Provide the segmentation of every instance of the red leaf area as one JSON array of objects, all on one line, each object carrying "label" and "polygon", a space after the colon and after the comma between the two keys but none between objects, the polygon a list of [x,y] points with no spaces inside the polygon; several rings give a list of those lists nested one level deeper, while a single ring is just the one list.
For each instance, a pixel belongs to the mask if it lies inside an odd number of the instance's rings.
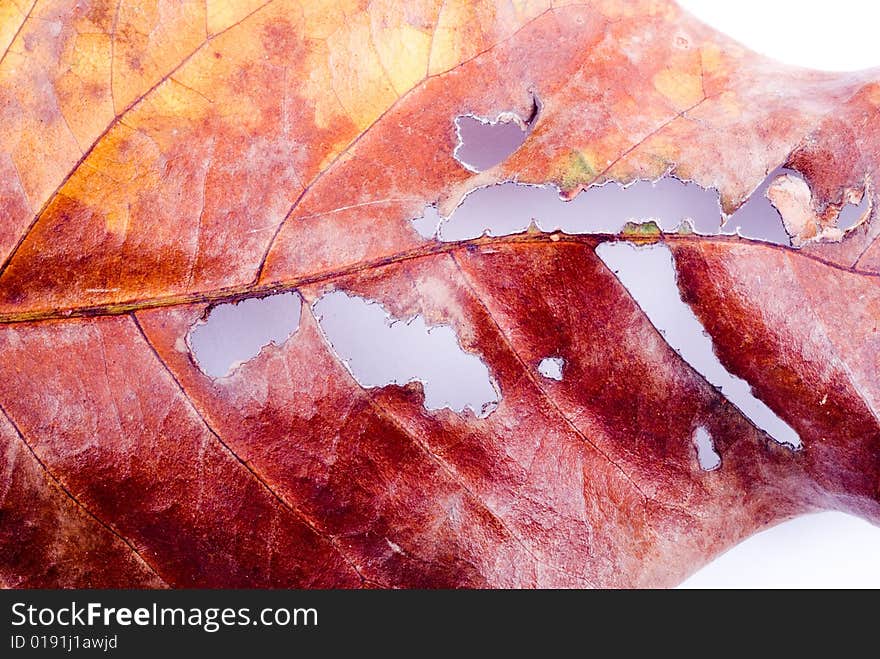
[{"label": "red leaf area", "polygon": [[[136,12],[126,3],[36,1],[0,17],[0,442],[6,457],[0,476],[0,584],[9,587],[639,587],[672,585],[756,530],[805,512],[835,508],[880,521],[880,246],[875,183],[880,175],[880,84],[876,73],[830,74],[788,68],[759,57],[664,2],[526,3],[376,3],[350,14],[334,3],[242,3]],[[635,230],[623,236],[538,231],[452,242],[422,237],[411,224],[430,204],[449,216],[467,192],[503,181],[555,185],[569,198],[594,185],[673,175],[719,191],[723,212],[732,214],[779,165],[800,173],[810,192],[800,203],[799,249],[735,237]],[[378,302],[394,316],[453,328],[461,349],[483,360],[502,397],[486,416],[425,407],[422,383],[368,387],[359,384],[324,337],[311,305],[333,289]],[[708,333],[719,361],[798,434],[803,446],[797,452],[774,441],[674,350],[595,249],[600,243],[619,239],[666,246],[674,258],[679,294]],[[214,304],[291,290],[304,300],[298,330],[219,379],[204,375],[189,350],[187,334]],[[456,161],[456,116],[531,116],[541,107],[522,146],[500,164],[475,174]],[[692,438],[700,426],[710,434],[722,465],[712,472],[701,469]],[[867,194],[867,212],[854,228],[834,234],[839,209]],[[544,379],[535,366],[550,354],[565,360],[564,378]]]}]

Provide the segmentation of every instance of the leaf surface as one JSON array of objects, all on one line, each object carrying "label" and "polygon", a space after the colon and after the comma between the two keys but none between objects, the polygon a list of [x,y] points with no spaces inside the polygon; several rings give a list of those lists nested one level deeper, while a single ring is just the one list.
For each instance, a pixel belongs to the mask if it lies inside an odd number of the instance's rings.
[{"label": "leaf surface", "polygon": [[[804,512],[835,508],[880,521],[880,246],[875,184],[880,178],[880,77],[877,70],[841,75],[793,69],[759,57],[664,2],[372,2],[60,2],[37,0],[0,13],[0,433],[6,459],[0,479],[0,583],[28,587],[500,587],[668,586],[754,531]],[[629,240],[666,245],[675,259],[680,293],[710,335],[719,361],[799,434],[804,447],[796,452],[773,441],[674,351],[595,250],[614,236],[537,231],[447,243],[421,236],[411,224],[432,204],[448,217],[468,192],[502,181],[555,185],[569,198],[594,185],[673,175],[719,191],[722,211],[732,214],[779,165],[797,171],[810,187],[804,210],[812,219],[800,250],[736,237],[644,233]],[[336,289],[379,302],[392,316],[452,327],[462,348],[485,362],[502,397],[491,415],[425,409],[421,383],[362,388],[323,336],[311,305]],[[188,350],[187,335],[213,304],[293,290],[303,299],[301,323],[289,340],[268,347],[221,379],[204,376]],[[456,161],[456,116],[496,117],[507,111],[532,122],[526,142],[499,165],[475,174]],[[722,460],[719,470],[701,470],[692,437],[699,426],[708,431]],[[830,243],[840,207],[868,196],[865,218]],[[565,360],[562,380],[542,378],[536,365],[550,354]]]}]

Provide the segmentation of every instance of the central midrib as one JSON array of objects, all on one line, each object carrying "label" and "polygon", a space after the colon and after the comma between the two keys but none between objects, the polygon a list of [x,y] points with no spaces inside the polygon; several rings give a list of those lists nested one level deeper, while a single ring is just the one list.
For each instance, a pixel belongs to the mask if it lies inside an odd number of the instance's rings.
[{"label": "central midrib", "polygon": [[779,250],[816,261],[829,267],[867,277],[880,277],[880,273],[857,270],[790,247],[733,236],[706,236],[675,234],[570,234],[559,232],[528,231],[524,233],[496,237],[488,236],[454,242],[432,242],[416,248],[334,269],[283,280],[220,288],[208,291],[191,292],[146,298],[137,298],[109,303],[66,308],[29,309],[25,311],[0,313],[0,325],[38,321],[121,315],[141,310],[200,303],[217,304],[289,291],[308,285],[330,281],[368,270],[383,268],[397,263],[475,248],[490,247],[495,245],[566,244],[582,244],[594,246],[602,242],[621,240],[642,244],[660,241],[675,242],[705,242],[745,244],[758,249]]}]

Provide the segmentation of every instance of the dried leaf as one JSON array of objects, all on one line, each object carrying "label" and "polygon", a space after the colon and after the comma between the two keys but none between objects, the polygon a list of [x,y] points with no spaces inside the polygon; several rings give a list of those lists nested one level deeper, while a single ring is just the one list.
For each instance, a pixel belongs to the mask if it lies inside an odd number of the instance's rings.
[{"label": "dried leaf", "polygon": [[[880,177],[880,81],[876,72],[833,74],[793,69],[752,54],[665,2],[372,2],[365,8],[342,2],[130,2],[27,0],[0,12],[0,433],[6,457],[0,482],[0,584],[33,587],[389,587],[662,586],[674,584],[748,534],[794,515],[828,507],[880,520],[880,247],[876,184]],[[503,181],[556,186],[568,199],[591,186],[671,175],[719,192],[723,213],[731,214],[781,165],[803,177],[774,198],[798,249],[732,236],[661,232],[655,224],[626,229],[628,241],[666,245],[674,259],[680,294],[707,331],[720,362],[799,435],[801,451],[776,443],[672,348],[595,250],[614,236],[540,231],[451,242],[421,236],[411,223],[432,207],[448,217],[468,192]],[[333,289],[378,302],[391,316],[451,327],[461,347],[484,362],[501,397],[492,413],[425,408],[423,384],[362,387],[323,336],[312,305]],[[186,337],[213,304],[293,290],[304,300],[299,329],[221,378],[206,377],[191,354]],[[517,118],[529,132],[523,144],[501,163],[476,174],[456,161],[456,117]],[[721,466],[702,469],[693,441],[697,430],[710,435]],[[840,208],[867,199],[865,216],[851,229],[837,227]],[[546,377],[538,367],[545,358],[558,359],[559,377]]]}]

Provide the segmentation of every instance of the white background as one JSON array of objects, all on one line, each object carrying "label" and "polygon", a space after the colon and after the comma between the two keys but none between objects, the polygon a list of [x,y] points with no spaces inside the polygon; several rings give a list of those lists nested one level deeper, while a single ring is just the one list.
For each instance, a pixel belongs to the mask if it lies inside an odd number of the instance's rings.
[{"label": "white background", "polygon": [[[829,512],[799,518],[753,536],[693,575],[681,587],[859,587],[880,588],[880,528],[848,515]],[[838,0],[819,2],[808,0],[683,0],[679,3],[697,17],[756,51],[792,65],[836,71],[880,67],[880,3],[870,1]]]},{"label": "white background", "polygon": [[752,50],[789,64],[832,71],[856,70],[880,66],[880,4],[873,0],[720,0],[679,0],[679,4],[702,21],[736,39]]}]

